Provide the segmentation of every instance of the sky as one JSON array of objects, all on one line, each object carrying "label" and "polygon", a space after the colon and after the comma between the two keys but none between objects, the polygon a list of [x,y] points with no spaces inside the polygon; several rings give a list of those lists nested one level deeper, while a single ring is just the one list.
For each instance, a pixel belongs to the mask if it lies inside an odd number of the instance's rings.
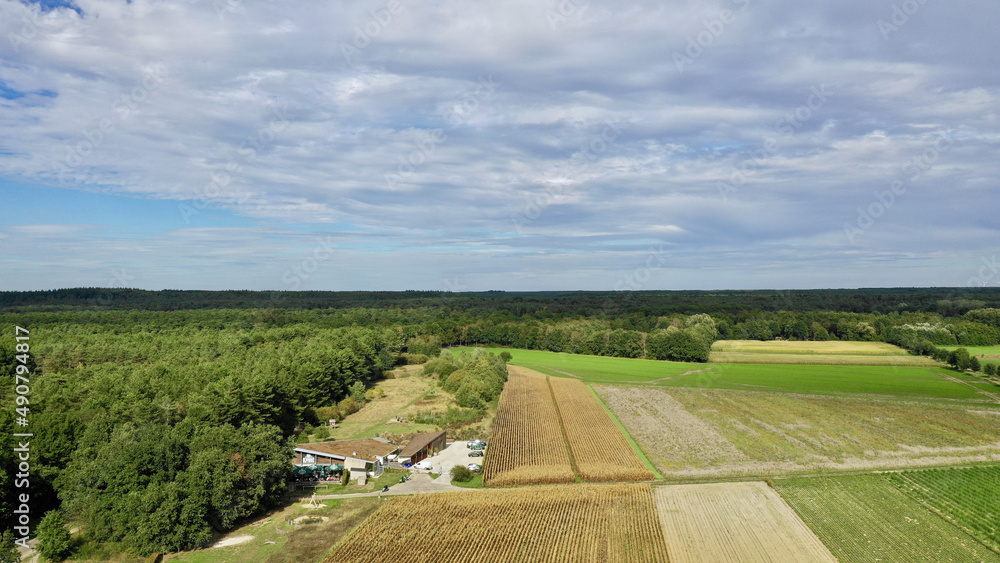
[{"label": "sky", "polygon": [[1000,198],[1000,33],[1000,4],[983,0],[689,1],[509,0],[298,2],[279,0],[0,1],[0,291],[106,286],[157,289],[347,290],[609,290],[996,286]]}]

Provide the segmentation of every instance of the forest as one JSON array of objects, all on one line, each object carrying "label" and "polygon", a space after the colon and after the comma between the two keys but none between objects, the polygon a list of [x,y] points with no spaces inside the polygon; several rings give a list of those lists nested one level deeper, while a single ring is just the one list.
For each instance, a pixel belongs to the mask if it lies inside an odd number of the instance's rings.
[{"label": "forest", "polygon": [[[941,354],[940,345],[1000,345],[1000,310],[996,292],[957,293],[944,290],[876,290],[858,295],[843,292],[750,292],[742,308],[734,308],[739,291],[716,299],[698,292],[522,294],[391,294],[381,306],[345,306],[378,301],[375,293],[332,294],[339,305],[305,306],[309,297],[289,297],[298,307],[211,308],[208,303],[233,303],[248,297],[239,292],[162,292],[138,292],[133,301],[150,307],[123,306],[133,296],[101,306],[89,301],[85,290],[4,295],[0,318],[0,374],[4,404],[13,405],[15,366],[25,363],[31,371],[30,415],[32,438],[31,496],[36,517],[50,510],[84,529],[90,540],[113,543],[137,555],[204,547],[212,536],[284,502],[292,450],[302,424],[316,424],[316,409],[341,408],[398,363],[422,363],[469,408],[480,408],[498,395],[504,384],[500,360],[486,356],[462,357],[440,352],[450,346],[501,346],[599,355],[703,362],[716,339],[864,340],[892,342],[923,354]],[[14,523],[10,482],[15,471],[13,456],[2,456],[0,511],[7,529]],[[12,452],[15,412],[9,407],[0,411],[4,450]],[[14,334],[16,325],[30,331],[30,352],[20,360]],[[704,300],[704,310],[689,309]],[[826,309],[828,302],[844,309]]]}]

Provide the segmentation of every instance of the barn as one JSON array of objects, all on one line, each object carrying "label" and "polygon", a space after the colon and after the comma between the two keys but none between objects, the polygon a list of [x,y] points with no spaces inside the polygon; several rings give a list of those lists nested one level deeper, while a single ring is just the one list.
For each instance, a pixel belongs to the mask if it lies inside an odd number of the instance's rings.
[{"label": "barn", "polygon": [[399,461],[402,463],[416,463],[445,448],[447,440],[446,431],[442,431],[431,433],[424,433],[415,435],[399,454]]}]

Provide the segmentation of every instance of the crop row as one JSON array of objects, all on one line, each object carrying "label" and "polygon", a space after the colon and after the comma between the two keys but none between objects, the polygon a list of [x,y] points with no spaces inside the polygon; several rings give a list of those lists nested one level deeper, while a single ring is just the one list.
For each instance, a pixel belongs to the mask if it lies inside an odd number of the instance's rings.
[{"label": "crop row", "polygon": [[500,486],[507,485],[572,482],[575,477],[560,426],[558,414],[545,378],[527,373],[517,368],[511,367],[506,385],[501,395],[493,425],[493,431],[484,464],[484,480],[487,484]]},{"label": "crop row", "polygon": [[653,479],[654,475],[643,463],[613,421],[588,388],[581,381],[562,378],[548,378],[562,422],[568,444],[580,476],[587,481],[640,481]]},{"label": "crop row", "polygon": [[397,497],[388,501],[328,554],[323,563],[371,563],[407,561],[462,562],[470,561],[485,562],[659,562],[667,560],[667,553],[650,486],[643,484],[549,486],[504,490],[490,490]]},{"label": "crop row", "polygon": [[900,489],[946,519],[954,523],[996,551],[1000,552],[1000,466],[981,466],[964,468],[920,470],[889,474],[888,479]]}]

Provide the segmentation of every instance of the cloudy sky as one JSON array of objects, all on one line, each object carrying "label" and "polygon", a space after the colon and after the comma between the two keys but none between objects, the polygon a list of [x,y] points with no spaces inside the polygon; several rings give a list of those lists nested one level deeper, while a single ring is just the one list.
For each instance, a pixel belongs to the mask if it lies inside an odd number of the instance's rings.
[{"label": "cloudy sky", "polygon": [[0,0],[0,289],[22,290],[85,286],[198,289],[394,289],[468,290],[792,288],[997,285],[1000,187],[1000,4],[983,0],[692,1],[508,0],[301,2],[269,0],[81,0],[71,3]]}]

